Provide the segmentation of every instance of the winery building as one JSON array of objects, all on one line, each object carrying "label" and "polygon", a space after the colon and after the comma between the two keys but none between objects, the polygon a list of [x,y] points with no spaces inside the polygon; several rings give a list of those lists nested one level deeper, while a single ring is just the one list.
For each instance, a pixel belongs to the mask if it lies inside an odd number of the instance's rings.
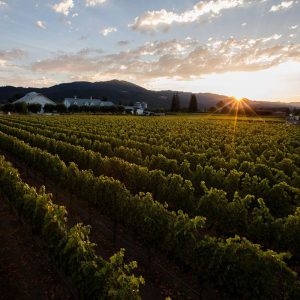
[{"label": "winery building", "polygon": [[110,101],[105,101],[98,99],[93,99],[92,97],[89,99],[82,99],[75,97],[73,98],[65,98],[63,102],[64,105],[68,108],[73,105],[75,105],[79,107],[87,106],[90,107],[113,107],[114,105],[114,103]]}]

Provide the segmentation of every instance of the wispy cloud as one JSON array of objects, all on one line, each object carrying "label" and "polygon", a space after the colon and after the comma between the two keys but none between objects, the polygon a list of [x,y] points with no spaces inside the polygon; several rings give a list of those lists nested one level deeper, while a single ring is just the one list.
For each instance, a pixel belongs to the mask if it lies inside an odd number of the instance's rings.
[{"label": "wispy cloud", "polygon": [[282,10],[288,9],[292,7],[296,2],[297,1],[292,0],[290,1],[283,1],[279,4],[277,5],[273,5],[270,9],[269,11],[272,12],[276,12]]},{"label": "wispy cloud", "polygon": [[8,50],[0,50],[0,59],[2,60],[13,61],[11,60],[21,59],[27,55],[27,52],[21,49],[12,49]]},{"label": "wispy cloud", "polygon": [[[49,86],[59,83],[55,80],[42,75],[42,77],[38,75],[36,77],[34,76],[29,76],[29,75],[25,73],[21,75],[14,75],[10,77],[4,76],[0,76],[0,81],[2,82],[6,82],[7,86],[8,85],[16,86],[16,81],[20,86],[27,87],[42,87]],[[21,72],[21,71],[22,70],[18,71]]]},{"label": "wispy cloud", "polygon": [[300,26],[298,25],[294,25],[289,27],[290,30],[294,30],[298,28]]},{"label": "wispy cloud", "polygon": [[106,36],[114,32],[117,32],[117,28],[113,27],[109,27],[105,28],[101,30],[101,34],[104,36]]},{"label": "wispy cloud", "polygon": [[79,38],[80,41],[86,40],[90,37],[87,35],[81,35]]},{"label": "wispy cloud", "polygon": [[8,5],[7,4],[5,1],[0,1],[0,8]]},{"label": "wispy cloud", "polygon": [[266,38],[262,38],[261,41],[264,43],[274,40],[277,40],[281,38],[283,36],[280,34],[275,34],[271,36]]},{"label": "wispy cloud", "polygon": [[16,60],[20,60],[24,58],[27,54],[27,52],[21,49],[11,49],[9,50],[0,50],[0,74],[8,72],[9,73],[18,72],[23,68],[21,68],[16,64]]},{"label": "wispy cloud", "polygon": [[86,6],[88,7],[92,7],[98,5],[100,5],[106,2],[106,0],[86,0]]},{"label": "wispy cloud", "polygon": [[241,6],[245,4],[250,1],[240,0],[213,0],[209,1],[201,1],[194,5],[192,9],[185,11],[181,13],[177,13],[163,9],[155,11],[147,11],[144,15],[136,17],[133,23],[128,25],[135,30],[143,32],[153,32],[161,28],[166,29],[175,23],[185,24],[199,21],[203,18],[211,19],[216,17],[220,15],[223,10],[225,10]]},{"label": "wispy cloud", "polygon": [[74,6],[74,4],[73,0],[64,0],[58,3],[53,5],[52,7],[55,12],[60,13],[66,16],[68,16],[70,11]]},{"label": "wispy cloud", "polygon": [[45,22],[44,22],[40,20],[39,19],[36,23],[36,25],[37,27],[45,30],[46,28],[47,30],[46,26]]},{"label": "wispy cloud", "polygon": [[121,46],[126,46],[131,42],[128,40],[122,40],[118,42],[118,45]]}]

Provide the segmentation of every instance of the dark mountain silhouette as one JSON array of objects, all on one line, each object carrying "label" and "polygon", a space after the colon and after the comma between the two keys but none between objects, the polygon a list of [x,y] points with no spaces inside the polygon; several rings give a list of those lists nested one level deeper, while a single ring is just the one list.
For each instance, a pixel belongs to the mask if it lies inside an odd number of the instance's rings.
[{"label": "dark mountain silhouette", "polygon": [[[41,93],[58,103],[69,97],[86,98],[101,98],[105,97],[116,104],[128,105],[134,102],[139,101],[147,102],[150,109],[161,108],[169,109],[174,91],[169,90],[163,91],[155,91],[149,90],[129,82],[116,80],[110,80],[112,81],[97,82],[93,83],[89,82],[81,82],[65,83],[46,88],[28,88],[8,86],[0,87],[0,103],[12,102],[26,94],[33,91]],[[220,101],[225,102],[231,100],[227,96],[209,93],[196,93],[198,104],[198,109],[202,110],[214,106]],[[292,104],[276,102],[272,103],[261,101],[250,102],[255,106],[277,107],[300,106],[300,103],[296,102]],[[180,102],[181,107],[188,107],[191,95],[189,92],[179,92]]]}]

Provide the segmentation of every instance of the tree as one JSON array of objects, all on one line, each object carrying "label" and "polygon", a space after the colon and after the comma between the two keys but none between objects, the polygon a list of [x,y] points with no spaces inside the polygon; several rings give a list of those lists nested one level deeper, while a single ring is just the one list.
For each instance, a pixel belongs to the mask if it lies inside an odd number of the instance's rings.
[{"label": "tree", "polygon": [[173,112],[177,112],[180,111],[180,101],[178,92],[177,92],[174,94],[173,95],[171,107],[171,111]]},{"label": "tree", "polygon": [[216,106],[218,111],[222,111],[221,110],[225,105],[225,104],[222,100],[220,101],[216,104]]},{"label": "tree", "polygon": [[197,99],[195,94],[192,94],[190,100],[189,108],[189,112],[194,113],[198,111],[198,106]]},{"label": "tree", "polygon": [[221,109],[221,113],[226,114],[229,112],[229,108],[226,106],[225,106]]},{"label": "tree", "polygon": [[125,108],[123,107],[125,106],[119,105],[116,106],[116,111],[119,112],[124,112]]},{"label": "tree", "polygon": [[25,102],[18,102],[20,103],[15,103],[15,108],[16,112],[23,114],[25,114],[27,111],[27,103]]},{"label": "tree", "polygon": [[44,108],[44,112],[47,113],[51,113],[56,109],[56,105],[50,104],[45,104]]},{"label": "tree", "polygon": [[4,104],[1,108],[2,111],[7,113],[9,112],[11,112],[15,111],[15,105],[11,103],[8,103]]},{"label": "tree", "polygon": [[33,104],[29,104],[28,107],[28,111],[33,112],[31,113],[36,113],[40,112],[42,107],[41,104],[37,103],[31,103]]},{"label": "tree", "polygon": [[67,110],[66,106],[63,104],[57,104],[56,108],[57,106],[57,112],[61,113],[65,113]]},{"label": "tree", "polygon": [[69,108],[68,110],[73,113],[79,112],[80,111],[80,107],[78,105],[72,104]]}]

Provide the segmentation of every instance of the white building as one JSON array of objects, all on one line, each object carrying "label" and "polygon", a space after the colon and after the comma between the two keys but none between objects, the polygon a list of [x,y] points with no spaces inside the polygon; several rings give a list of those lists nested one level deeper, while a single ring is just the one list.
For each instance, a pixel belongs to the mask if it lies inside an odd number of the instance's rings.
[{"label": "white building", "polygon": [[147,103],[145,102],[136,102],[135,101],[134,106],[135,109],[139,109],[146,110],[147,108]]},{"label": "white building", "polygon": [[287,123],[291,125],[300,125],[300,116],[296,116],[292,114],[290,114],[287,119]]},{"label": "white building", "polygon": [[46,104],[55,105],[56,105],[56,103],[45,96],[39,93],[34,92],[30,92],[23,97],[12,103],[14,104],[24,102],[28,105],[31,104],[40,104],[42,108],[42,111],[40,112],[43,112],[43,109]]},{"label": "white building", "polygon": [[114,103],[110,101],[103,101],[99,99],[92,99],[94,98],[86,99],[82,99],[75,97],[73,98],[65,98],[63,102],[63,103],[68,109],[71,105],[75,105],[79,107],[87,106],[90,107],[113,107],[114,105]]},{"label": "white building", "polygon": [[147,109],[147,103],[145,102],[135,102],[133,106],[125,106],[125,111],[132,113],[130,114],[140,115],[144,115],[148,114],[144,111]]}]

